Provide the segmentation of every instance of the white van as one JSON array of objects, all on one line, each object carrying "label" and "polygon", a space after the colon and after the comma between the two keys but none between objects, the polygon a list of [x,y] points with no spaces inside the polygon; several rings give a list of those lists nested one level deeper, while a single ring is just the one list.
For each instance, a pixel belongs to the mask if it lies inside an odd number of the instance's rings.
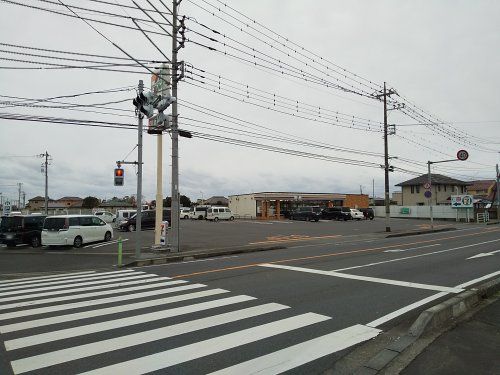
[{"label": "white van", "polygon": [[45,218],[41,235],[41,241],[43,246],[64,246],[71,245],[77,248],[81,247],[85,243],[100,241],[110,241],[113,237],[113,230],[111,226],[98,217],[93,215],[63,215],[59,216],[49,216]]},{"label": "white van", "polygon": [[219,220],[230,220],[230,221],[234,220],[234,217],[232,213],[229,208],[225,207],[220,207],[214,206],[207,209],[206,218],[208,220],[218,221]]},{"label": "white van", "polygon": [[201,220],[205,219],[207,214],[207,210],[211,207],[209,206],[193,206],[195,207],[191,207],[189,213],[189,217],[190,219]]},{"label": "white van", "polygon": [[190,208],[186,207],[181,207],[180,210],[180,219],[187,219],[191,216],[189,216]]},{"label": "white van", "polygon": [[119,227],[121,223],[127,220],[135,214],[137,213],[137,210],[118,210],[117,209],[115,222],[116,222]]}]

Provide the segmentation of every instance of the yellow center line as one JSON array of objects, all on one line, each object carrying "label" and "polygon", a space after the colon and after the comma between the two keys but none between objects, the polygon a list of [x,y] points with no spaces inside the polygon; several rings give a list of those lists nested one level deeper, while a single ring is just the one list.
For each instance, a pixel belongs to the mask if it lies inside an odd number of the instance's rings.
[{"label": "yellow center line", "polygon": [[275,243],[292,242],[303,241],[319,239],[334,238],[341,237],[341,235],[328,235],[326,236],[316,236],[312,237],[308,236],[293,236],[280,238],[265,240],[267,241],[252,242],[248,244],[264,244]]},{"label": "yellow center line", "polygon": [[500,232],[499,228],[494,230],[489,230],[476,233],[471,233],[462,235],[452,236],[436,239],[423,240],[409,243],[401,243],[393,245],[389,245],[378,247],[361,249],[335,253],[331,253],[318,255],[284,259],[280,260],[264,262],[253,263],[242,265],[202,271],[172,276],[168,277],[175,278],[182,278],[205,274],[248,268],[259,266],[264,263],[270,264],[274,264],[297,261],[323,258],[367,252],[381,251],[386,249],[395,248],[406,246],[416,245],[434,242],[459,238],[481,235],[485,233]]}]

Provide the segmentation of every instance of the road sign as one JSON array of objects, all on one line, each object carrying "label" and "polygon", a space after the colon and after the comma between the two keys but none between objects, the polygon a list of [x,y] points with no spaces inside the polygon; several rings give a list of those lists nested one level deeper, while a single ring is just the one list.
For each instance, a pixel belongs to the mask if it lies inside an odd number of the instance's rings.
[{"label": "road sign", "polygon": [[424,183],[424,188],[428,190],[431,189],[431,183],[429,182]]},{"label": "road sign", "polygon": [[469,156],[468,152],[465,150],[459,150],[457,153],[457,159],[463,161],[467,160]]},{"label": "road sign", "polygon": [[472,208],[473,206],[473,196],[471,195],[452,195],[451,198],[451,204],[452,208]]},{"label": "road sign", "polygon": [[425,191],[424,196],[427,198],[431,198],[432,194],[430,190],[426,190],[428,191]]},{"label": "road sign", "polygon": [[5,201],[3,204],[3,214],[4,216],[8,216],[11,212],[11,205],[10,201]]}]

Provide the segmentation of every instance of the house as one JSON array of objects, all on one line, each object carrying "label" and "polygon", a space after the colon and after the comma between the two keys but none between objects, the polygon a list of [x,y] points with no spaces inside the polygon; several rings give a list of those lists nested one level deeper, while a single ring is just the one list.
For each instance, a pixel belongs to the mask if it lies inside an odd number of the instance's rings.
[{"label": "house", "polygon": [[[45,198],[41,196],[36,196],[36,197],[29,199],[26,208],[30,210],[31,211],[36,211],[43,210],[45,206]],[[48,203],[55,201],[53,200],[49,198]]]},{"label": "house", "polygon": [[98,208],[104,210],[109,211],[115,213],[119,210],[128,209],[135,209],[136,205],[130,202],[122,200],[108,200],[110,201],[101,202],[101,203]]},{"label": "house", "polygon": [[228,198],[227,198],[223,196],[212,196],[211,198],[204,200],[204,203],[202,203],[206,205],[221,206],[228,206],[229,202]]},{"label": "house", "polygon": [[61,207],[68,208],[80,208],[82,207],[83,199],[78,197],[63,197],[59,199],[58,198],[57,202]]},{"label": "house", "polygon": [[467,187],[467,192],[475,197],[473,198],[486,198],[492,195],[493,191],[495,190],[496,182],[495,180],[477,180],[475,181],[471,181],[471,185]]},{"label": "house", "polygon": [[[467,186],[472,183],[459,180],[439,174],[431,174],[431,188],[429,189],[432,193],[431,200],[432,205],[450,205],[450,195],[459,195],[468,193]],[[420,176],[395,185],[402,187],[402,205],[409,206],[420,206],[429,205],[429,200],[424,195],[427,189],[423,186],[428,182],[428,174],[424,174]]]}]

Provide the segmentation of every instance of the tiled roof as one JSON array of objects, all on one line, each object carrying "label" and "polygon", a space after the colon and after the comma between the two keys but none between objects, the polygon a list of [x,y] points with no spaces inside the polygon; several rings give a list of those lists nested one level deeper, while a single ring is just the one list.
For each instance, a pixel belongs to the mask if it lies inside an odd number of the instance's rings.
[{"label": "tiled roof", "polygon": [[[459,186],[464,185],[469,185],[472,183],[459,180],[442,175],[438,174],[431,174],[431,178],[432,184],[453,185],[457,185]],[[422,185],[428,181],[428,176],[429,175],[425,174],[420,176],[400,183],[394,186],[405,186],[418,185]]]}]

